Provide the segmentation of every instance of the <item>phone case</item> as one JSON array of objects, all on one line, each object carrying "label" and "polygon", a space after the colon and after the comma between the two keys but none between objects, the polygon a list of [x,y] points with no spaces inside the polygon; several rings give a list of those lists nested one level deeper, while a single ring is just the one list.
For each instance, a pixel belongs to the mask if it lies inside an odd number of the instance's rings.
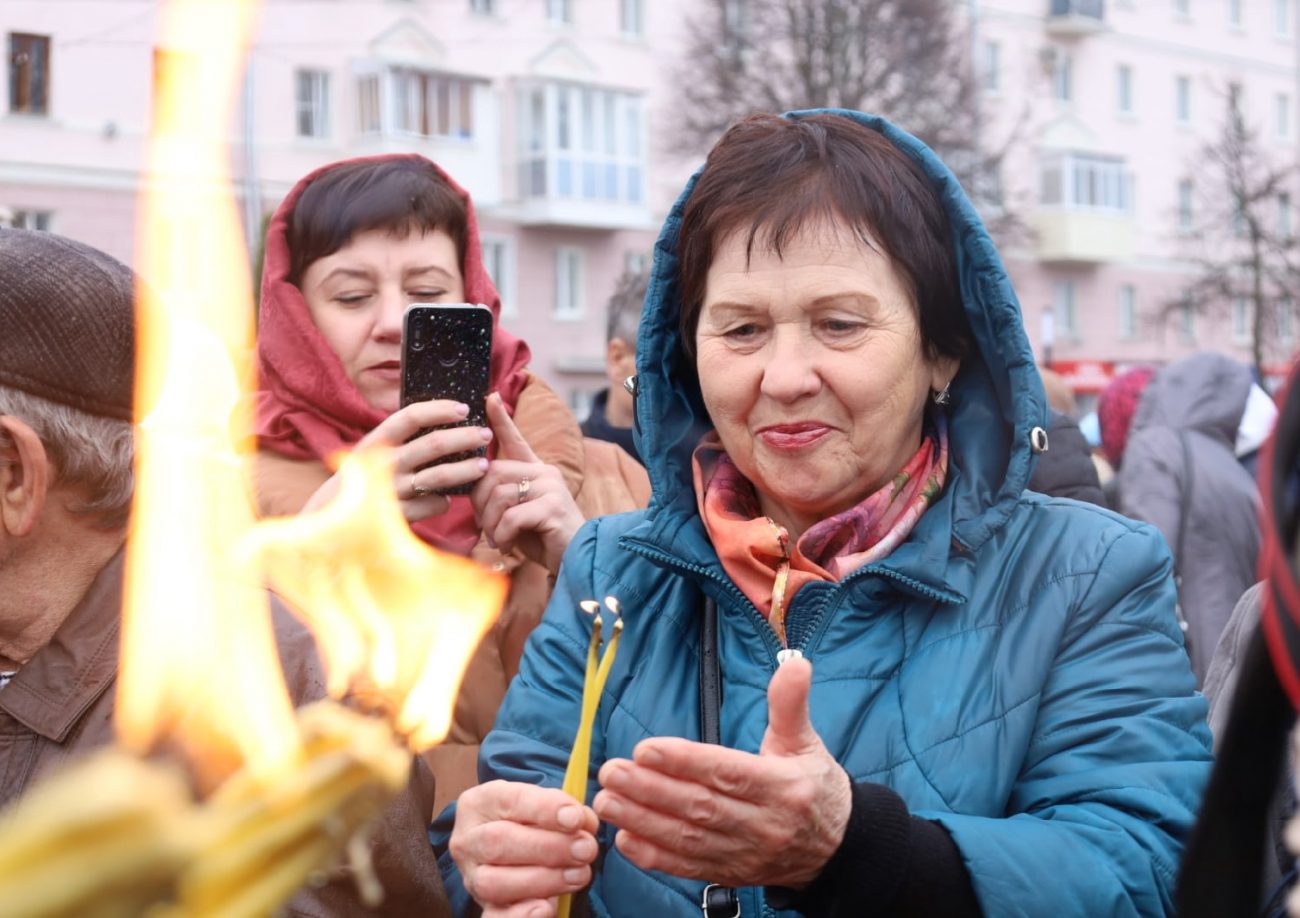
[{"label": "phone case", "polygon": [[[438,399],[456,400],[470,406],[467,417],[453,426],[487,426],[485,403],[490,377],[493,319],[489,307],[473,304],[413,304],[405,311],[403,332],[401,404]],[[485,446],[473,451],[449,455],[423,467],[452,462],[487,454]],[[472,488],[472,484],[440,491],[444,494],[467,494]],[[415,437],[423,436],[429,430],[421,430]]]}]

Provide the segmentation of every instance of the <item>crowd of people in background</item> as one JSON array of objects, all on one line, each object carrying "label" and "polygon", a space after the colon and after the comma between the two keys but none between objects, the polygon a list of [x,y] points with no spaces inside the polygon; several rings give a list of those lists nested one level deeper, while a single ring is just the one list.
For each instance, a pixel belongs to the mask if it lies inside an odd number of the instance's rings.
[{"label": "crowd of people in background", "polygon": [[[293,914],[553,915],[556,895],[575,894],[582,914],[718,914],[1081,914],[1248,914],[1277,909],[1297,873],[1280,828],[1297,808],[1284,742],[1300,700],[1300,624],[1294,562],[1297,444],[1265,448],[1286,417],[1244,364],[1212,352],[1118,375],[1084,416],[1063,378],[1034,364],[1010,281],[980,219],[946,165],[918,140],[878,117],[846,111],[752,116],[725,133],[668,217],[650,271],[623,276],[608,301],[607,384],[581,423],[530,367],[528,345],[502,326],[469,195],[432,161],[409,154],[332,163],[301,179],[269,223],[259,301],[256,502],[260,515],[312,513],[335,495],[332,455],[375,442],[395,447],[394,494],[417,536],[510,575],[506,609],[470,664],[448,742],[412,759],[411,782],[371,839],[388,904],[371,911],[341,875],[297,896]],[[131,475],[135,284],[131,270],[93,249],[48,233],[0,229],[0,763],[7,762],[0,801],[11,801],[52,765],[110,740]],[[452,400],[399,403],[403,317],[412,302],[484,304],[495,323],[485,425],[460,426],[468,408]],[[559,791],[578,718],[590,622],[574,615],[578,598],[625,595],[624,644],[599,707],[586,800]],[[306,630],[277,602],[275,628],[295,703],[323,695],[321,664]],[[1178,893],[1180,863],[1190,838],[1197,872]],[[1264,530],[1256,474],[1273,483]],[[1250,806],[1234,806],[1236,786],[1250,785]]]}]

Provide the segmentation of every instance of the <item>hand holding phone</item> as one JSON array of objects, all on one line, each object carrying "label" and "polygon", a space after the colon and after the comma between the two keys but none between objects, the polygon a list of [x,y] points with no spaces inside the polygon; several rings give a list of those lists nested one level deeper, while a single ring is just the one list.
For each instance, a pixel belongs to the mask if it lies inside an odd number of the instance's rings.
[{"label": "hand holding phone", "polygon": [[[485,402],[490,380],[493,322],[491,310],[486,306],[466,303],[446,304],[417,304],[410,305],[404,313],[400,400],[403,407],[415,402],[442,399],[460,402],[470,407],[467,416],[457,424],[420,431],[416,437],[450,426],[487,426]],[[485,446],[472,451],[450,454],[422,467],[454,462],[487,454]],[[467,494],[473,485],[463,485],[438,492],[445,494]]]}]

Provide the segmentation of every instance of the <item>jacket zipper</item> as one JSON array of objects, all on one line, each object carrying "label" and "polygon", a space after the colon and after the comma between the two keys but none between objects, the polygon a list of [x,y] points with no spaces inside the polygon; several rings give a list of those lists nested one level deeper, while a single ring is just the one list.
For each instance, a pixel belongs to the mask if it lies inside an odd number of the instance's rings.
[{"label": "jacket zipper", "polygon": [[758,632],[768,648],[774,671],[778,661],[778,656],[782,649],[771,626],[749,599],[730,579],[719,575],[705,567],[688,562],[641,542],[626,539],[622,542],[627,549],[645,557],[681,571],[693,573],[717,583],[743,607],[759,625]]}]

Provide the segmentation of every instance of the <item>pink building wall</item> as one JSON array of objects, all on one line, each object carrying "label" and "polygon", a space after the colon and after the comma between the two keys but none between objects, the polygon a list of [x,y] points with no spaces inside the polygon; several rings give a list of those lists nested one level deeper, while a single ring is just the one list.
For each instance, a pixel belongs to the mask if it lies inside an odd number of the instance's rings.
[{"label": "pink building wall", "polygon": [[[1042,360],[1045,350],[1043,313],[1054,304],[1056,282],[1073,281],[1077,319],[1073,335],[1062,326],[1059,308],[1053,308],[1051,356],[1056,361],[1102,361],[1113,364],[1161,363],[1197,349],[1220,350],[1247,361],[1250,349],[1233,333],[1228,304],[1218,304],[1195,316],[1192,336],[1183,335],[1177,313],[1161,321],[1166,304],[1178,301],[1192,274],[1184,260],[1185,242],[1177,221],[1179,180],[1210,181],[1200,151],[1224,124],[1228,84],[1240,85],[1246,122],[1260,129],[1261,145],[1281,163],[1298,159],[1297,6],[1294,0],[1240,0],[1240,26],[1232,24],[1232,0],[1158,0],[1154,2],[1111,0],[1103,5],[1100,28],[1067,35],[1067,17],[1053,21],[1048,0],[987,0],[978,4],[976,45],[994,41],[1000,47],[1000,91],[984,97],[991,141],[1016,137],[1003,177],[1009,201],[1034,222],[1053,209],[1043,203],[1040,183],[1043,160],[1057,150],[1120,158],[1131,179],[1130,213],[1115,225],[1128,238],[1113,258],[1047,261],[1034,241],[1003,250],[1024,310],[1027,330]],[[1066,54],[1072,59],[1072,99],[1065,103],[1054,96],[1054,62]],[[1134,291],[1138,318],[1133,334],[1124,334],[1120,303],[1125,285]],[[1177,77],[1186,77],[1190,91],[1189,118],[1177,117]],[[1297,342],[1271,341],[1270,363],[1281,367]],[[1121,111],[1119,67],[1129,68],[1130,111]],[[1289,132],[1278,135],[1279,96],[1288,112]],[[1287,27],[1279,33],[1274,20],[1281,6]],[[1092,13],[1092,3],[1061,4]],[[1292,207],[1300,200],[1300,189],[1292,189]]]},{"label": "pink building wall", "polygon": [[[231,163],[240,192],[251,186],[259,202],[248,213],[269,212],[298,177],[327,161],[389,150],[415,150],[440,162],[474,194],[486,238],[502,247],[506,325],[531,343],[535,369],[576,405],[603,383],[604,303],[631,253],[648,253],[665,212],[699,157],[670,148],[669,129],[679,110],[671,79],[685,15],[699,10],[687,0],[642,0],[642,35],[629,38],[620,24],[621,2],[571,0],[572,25],[547,22],[545,0],[492,0],[492,15],[475,14],[470,1],[268,0],[250,62],[249,109],[239,108],[231,126]],[[1223,87],[1240,83],[1248,118],[1261,126],[1268,149],[1293,160],[1300,156],[1300,98],[1296,0],[1281,0],[1288,27],[1278,34],[1276,0],[1240,0],[1241,26],[1230,24],[1231,0],[1185,0],[1138,1],[1073,4],[1084,16],[1051,17],[1052,0],[965,0],[956,5],[974,24],[973,48],[998,44],[997,89],[983,97],[983,129],[989,143],[1011,142],[1002,178],[1007,202],[1031,226],[1069,227],[1078,214],[1042,202],[1041,169],[1053,152],[1117,158],[1132,182],[1129,212],[1110,216],[1104,257],[1046,258],[1042,234],[1003,248],[1035,346],[1044,351],[1044,315],[1066,281],[1074,282],[1075,328],[1070,334],[1054,306],[1054,361],[1162,362],[1195,348],[1211,347],[1247,357],[1226,319],[1197,316],[1192,339],[1152,320],[1159,304],[1175,298],[1188,276],[1176,227],[1177,181],[1203,175],[1196,152],[1221,121]],[[0,41],[12,31],[52,36],[50,109],[44,117],[0,112],[0,207],[51,212],[53,228],[131,260],[134,211],[150,117],[157,6],[126,0],[9,0],[0,7]],[[639,97],[644,193],[640,202],[531,201],[520,186],[520,150],[528,136],[519,94],[530,85],[579,87]],[[361,133],[357,81],[363,75],[400,65],[472,80],[475,130],[471,139]],[[296,131],[295,74],[305,68],[329,74],[328,136],[304,139]],[[581,252],[581,314],[556,318],[557,248]],[[1052,63],[1067,53],[1072,61],[1072,99],[1054,99]],[[1139,318],[1133,335],[1122,333],[1120,297],[1125,285],[1133,288]],[[1189,79],[1192,107],[1186,124],[1175,116],[1175,79]],[[1118,111],[1119,66],[1130,67],[1132,112]],[[1286,137],[1275,131],[1277,98],[1284,95],[1291,119]],[[1275,341],[1275,361],[1295,344]],[[1069,35],[1071,17],[1090,27]]]}]

